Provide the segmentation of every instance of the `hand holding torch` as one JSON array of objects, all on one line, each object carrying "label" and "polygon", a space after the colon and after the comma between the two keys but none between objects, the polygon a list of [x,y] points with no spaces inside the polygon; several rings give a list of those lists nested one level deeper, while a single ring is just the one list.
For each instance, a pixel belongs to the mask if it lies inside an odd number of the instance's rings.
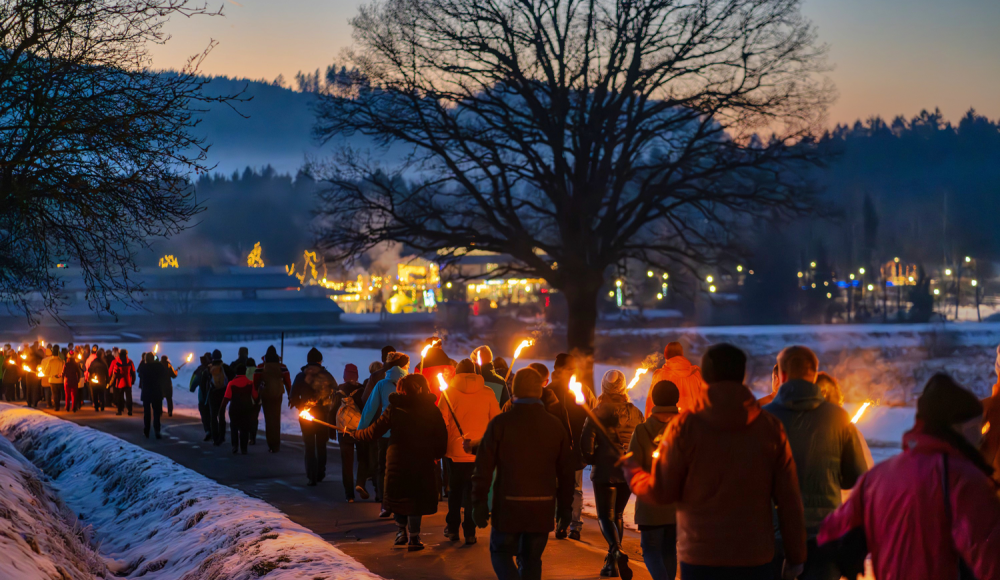
[{"label": "hand holding torch", "polygon": [[304,409],[299,415],[299,417],[308,421],[318,423],[325,426],[338,430],[336,425],[331,424],[317,419],[311,415],[310,410],[312,409]]},{"label": "hand holding torch", "polygon": [[619,450],[619,444],[615,443],[610,434],[587,403],[583,391],[583,385],[577,380],[574,374],[569,381],[569,389],[575,396],[575,403],[582,408],[599,433],[606,441],[618,457],[620,461],[631,456],[631,452],[623,455]]},{"label": "hand holding torch", "polygon": [[513,359],[504,378],[505,383],[510,375],[515,364],[523,349],[532,346],[534,341],[530,339],[526,339],[521,341],[514,354]]}]

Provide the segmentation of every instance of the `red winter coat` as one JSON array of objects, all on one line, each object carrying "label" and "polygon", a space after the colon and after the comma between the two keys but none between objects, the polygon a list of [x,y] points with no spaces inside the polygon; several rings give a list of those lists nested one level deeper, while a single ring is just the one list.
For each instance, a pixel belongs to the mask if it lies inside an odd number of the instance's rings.
[{"label": "red winter coat", "polygon": [[691,363],[682,356],[675,356],[665,361],[664,365],[654,372],[651,382],[650,391],[647,396],[645,407],[644,417],[649,418],[652,413],[653,404],[651,395],[652,387],[664,379],[673,382],[678,389],[680,397],[677,406],[681,412],[686,411],[697,412],[707,403],[707,386],[704,382],[699,367]]},{"label": "red winter coat", "polygon": [[[990,479],[961,453],[943,440],[912,430],[904,436],[902,453],[876,466],[862,477],[855,486],[849,500],[824,520],[818,538],[819,545],[834,543],[844,548],[863,532],[872,560],[875,577],[881,580],[940,580],[958,578],[960,556],[978,580],[1000,579],[1000,500]],[[943,486],[944,458],[947,457],[951,523],[949,531]]]},{"label": "red winter coat", "polygon": [[133,362],[127,358],[125,364],[121,362],[120,358],[116,358],[112,362],[109,368],[109,375],[113,380],[109,387],[122,389],[123,388],[132,387],[135,380],[136,371]]}]

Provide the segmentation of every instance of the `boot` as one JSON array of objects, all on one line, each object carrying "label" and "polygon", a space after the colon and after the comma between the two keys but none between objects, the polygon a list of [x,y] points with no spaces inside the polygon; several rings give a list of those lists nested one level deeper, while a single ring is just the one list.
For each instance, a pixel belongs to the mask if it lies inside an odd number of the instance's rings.
[{"label": "boot", "polygon": [[[632,580],[633,574],[630,568],[628,556],[622,551],[620,540],[615,554],[616,564],[620,577],[624,580]],[[618,532],[618,538],[621,540],[624,536],[624,523],[622,515],[618,515],[615,521],[615,526]]]},{"label": "boot", "polygon": [[407,548],[409,552],[423,550],[425,545],[420,541],[419,534],[411,534],[408,540]]},{"label": "boot", "polygon": [[608,553],[605,560],[605,564],[600,573],[600,577],[611,578],[615,578],[619,576],[619,572],[617,562],[617,556],[620,545],[620,537],[614,521],[606,517],[602,517],[598,519],[599,526],[609,548]]},{"label": "boot", "polygon": [[399,527],[396,536],[394,543],[395,546],[402,546],[408,544],[408,535],[405,527]]}]

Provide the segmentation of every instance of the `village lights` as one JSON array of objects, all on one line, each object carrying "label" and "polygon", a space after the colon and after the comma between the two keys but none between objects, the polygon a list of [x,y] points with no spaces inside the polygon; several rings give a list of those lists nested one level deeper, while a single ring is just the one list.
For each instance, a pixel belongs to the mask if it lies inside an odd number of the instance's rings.
[{"label": "village lights", "polygon": [[742,272],[743,270],[743,266],[741,265],[737,265],[736,270],[737,268],[737,272]]},{"label": "village lights", "polygon": [[717,289],[715,285],[711,285],[710,287],[709,285],[709,292],[711,293],[715,293]]},{"label": "village lights", "polygon": [[622,286],[622,282],[619,278],[619,280],[616,280],[615,283],[616,287],[620,287]]},{"label": "village lights", "polygon": [[950,268],[945,270],[945,275],[950,276],[951,276],[953,272]]},{"label": "village lights", "polygon": [[914,277],[910,276],[908,277],[908,281],[912,283],[913,281],[914,283]]},{"label": "village lights", "polygon": [[801,278],[805,275],[801,271],[797,273],[797,277],[800,278]]},{"label": "village lights", "polygon": [[861,267],[863,268],[859,268],[859,270],[858,270],[861,275],[865,274],[865,268]]},{"label": "village lights", "polygon": [[974,279],[971,281],[971,285],[974,287],[976,287],[978,285],[978,281]]},{"label": "village lights", "polygon": [[815,261],[811,261],[813,262],[810,262],[810,267],[812,268],[816,268],[817,265]]},{"label": "village lights", "polygon": [[647,277],[653,278],[654,274],[652,270],[648,270],[650,271],[647,271]]},{"label": "village lights", "polygon": [[828,281],[824,281],[824,283],[823,283],[825,287],[830,285]]},{"label": "village lights", "polygon": [[965,262],[967,263],[971,262],[971,257],[967,256],[965,258]]},{"label": "village lights", "polygon": [[868,284],[867,286],[867,290],[869,291],[873,291],[874,290],[874,286],[872,284]]},{"label": "village lights", "polygon": [[663,298],[663,294],[658,292],[657,297],[658,300],[662,300]]},{"label": "village lights", "polygon": [[855,276],[852,272],[849,276],[850,281],[855,279]]},{"label": "village lights", "polygon": [[669,274],[667,273],[663,273],[662,278],[665,280],[669,279]]},{"label": "village lights", "polygon": [[828,292],[826,295],[827,298],[830,299],[832,298],[832,294]]},{"label": "village lights", "polygon": [[935,288],[933,292],[935,296],[940,295],[940,290],[936,288]]},{"label": "village lights", "polygon": [[[452,282],[447,282],[445,286],[449,289],[452,288]],[[394,291],[396,289],[395,285],[394,287]]]},{"label": "village lights", "polygon": [[715,280],[714,279],[712,275],[708,275],[706,278],[706,282],[711,283]]},{"label": "village lights", "polygon": [[609,291],[609,297],[613,297],[615,296],[615,292],[613,291]]},{"label": "village lights", "polygon": [[894,260],[895,263],[899,263],[900,259],[897,257],[895,257]]},{"label": "village lights", "polygon": [[812,283],[811,286],[811,288],[815,289],[816,287],[816,283]]}]

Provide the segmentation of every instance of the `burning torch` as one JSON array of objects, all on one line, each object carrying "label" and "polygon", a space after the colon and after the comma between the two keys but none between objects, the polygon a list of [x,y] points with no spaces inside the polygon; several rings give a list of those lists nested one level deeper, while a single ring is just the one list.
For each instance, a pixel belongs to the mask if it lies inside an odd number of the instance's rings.
[{"label": "burning torch", "polygon": [[193,353],[189,353],[185,358],[185,362],[180,365],[176,370],[178,371],[180,370],[189,363],[193,360]]},{"label": "burning torch", "polygon": [[421,359],[418,374],[422,374],[424,366],[424,360],[429,350],[442,341],[439,339],[435,339],[437,340],[433,340],[428,344],[421,350]]},{"label": "burning torch", "polygon": [[851,420],[851,423],[857,424],[866,411],[871,405],[871,401],[865,401],[859,409]]},{"label": "burning torch", "polygon": [[524,349],[533,345],[534,341],[530,339],[526,339],[521,341],[516,350],[512,361],[504,378],[505,384],[508,379],[517,360],[523,350]]},{"label": "burning torch", "polygon": [[447,394],[448,384],[442,373],[437,373],[437,379],[439,383],[440,391],[445,400],[457,428],[462,438],[464,438],[464,434]]},{"label": "burning torch", "polygon": [[576,375],[570,377],[569,386],[569,390],[574,394],[576,404],[582,408],[597,430],[603,437],[618,457],[620,461],[631,456],[631,452],[623,455],[619,450],[619,445],[612,440],[610,434],[587,404],[583,391],[583,385],[576,380]]},{"label": "burning torch", "polygon": [[302,411],[299,415],[299,417],[308,421],[317,423],[337,430],[337,426],[317,419],[310,414],[310,408]]},{"label": "burning torch", "polygon": [[626,390],[631,390],[637,384],[641,377],[648,373],[649,369],[642,367],[636,369],[633,379],[629,383]]}]

